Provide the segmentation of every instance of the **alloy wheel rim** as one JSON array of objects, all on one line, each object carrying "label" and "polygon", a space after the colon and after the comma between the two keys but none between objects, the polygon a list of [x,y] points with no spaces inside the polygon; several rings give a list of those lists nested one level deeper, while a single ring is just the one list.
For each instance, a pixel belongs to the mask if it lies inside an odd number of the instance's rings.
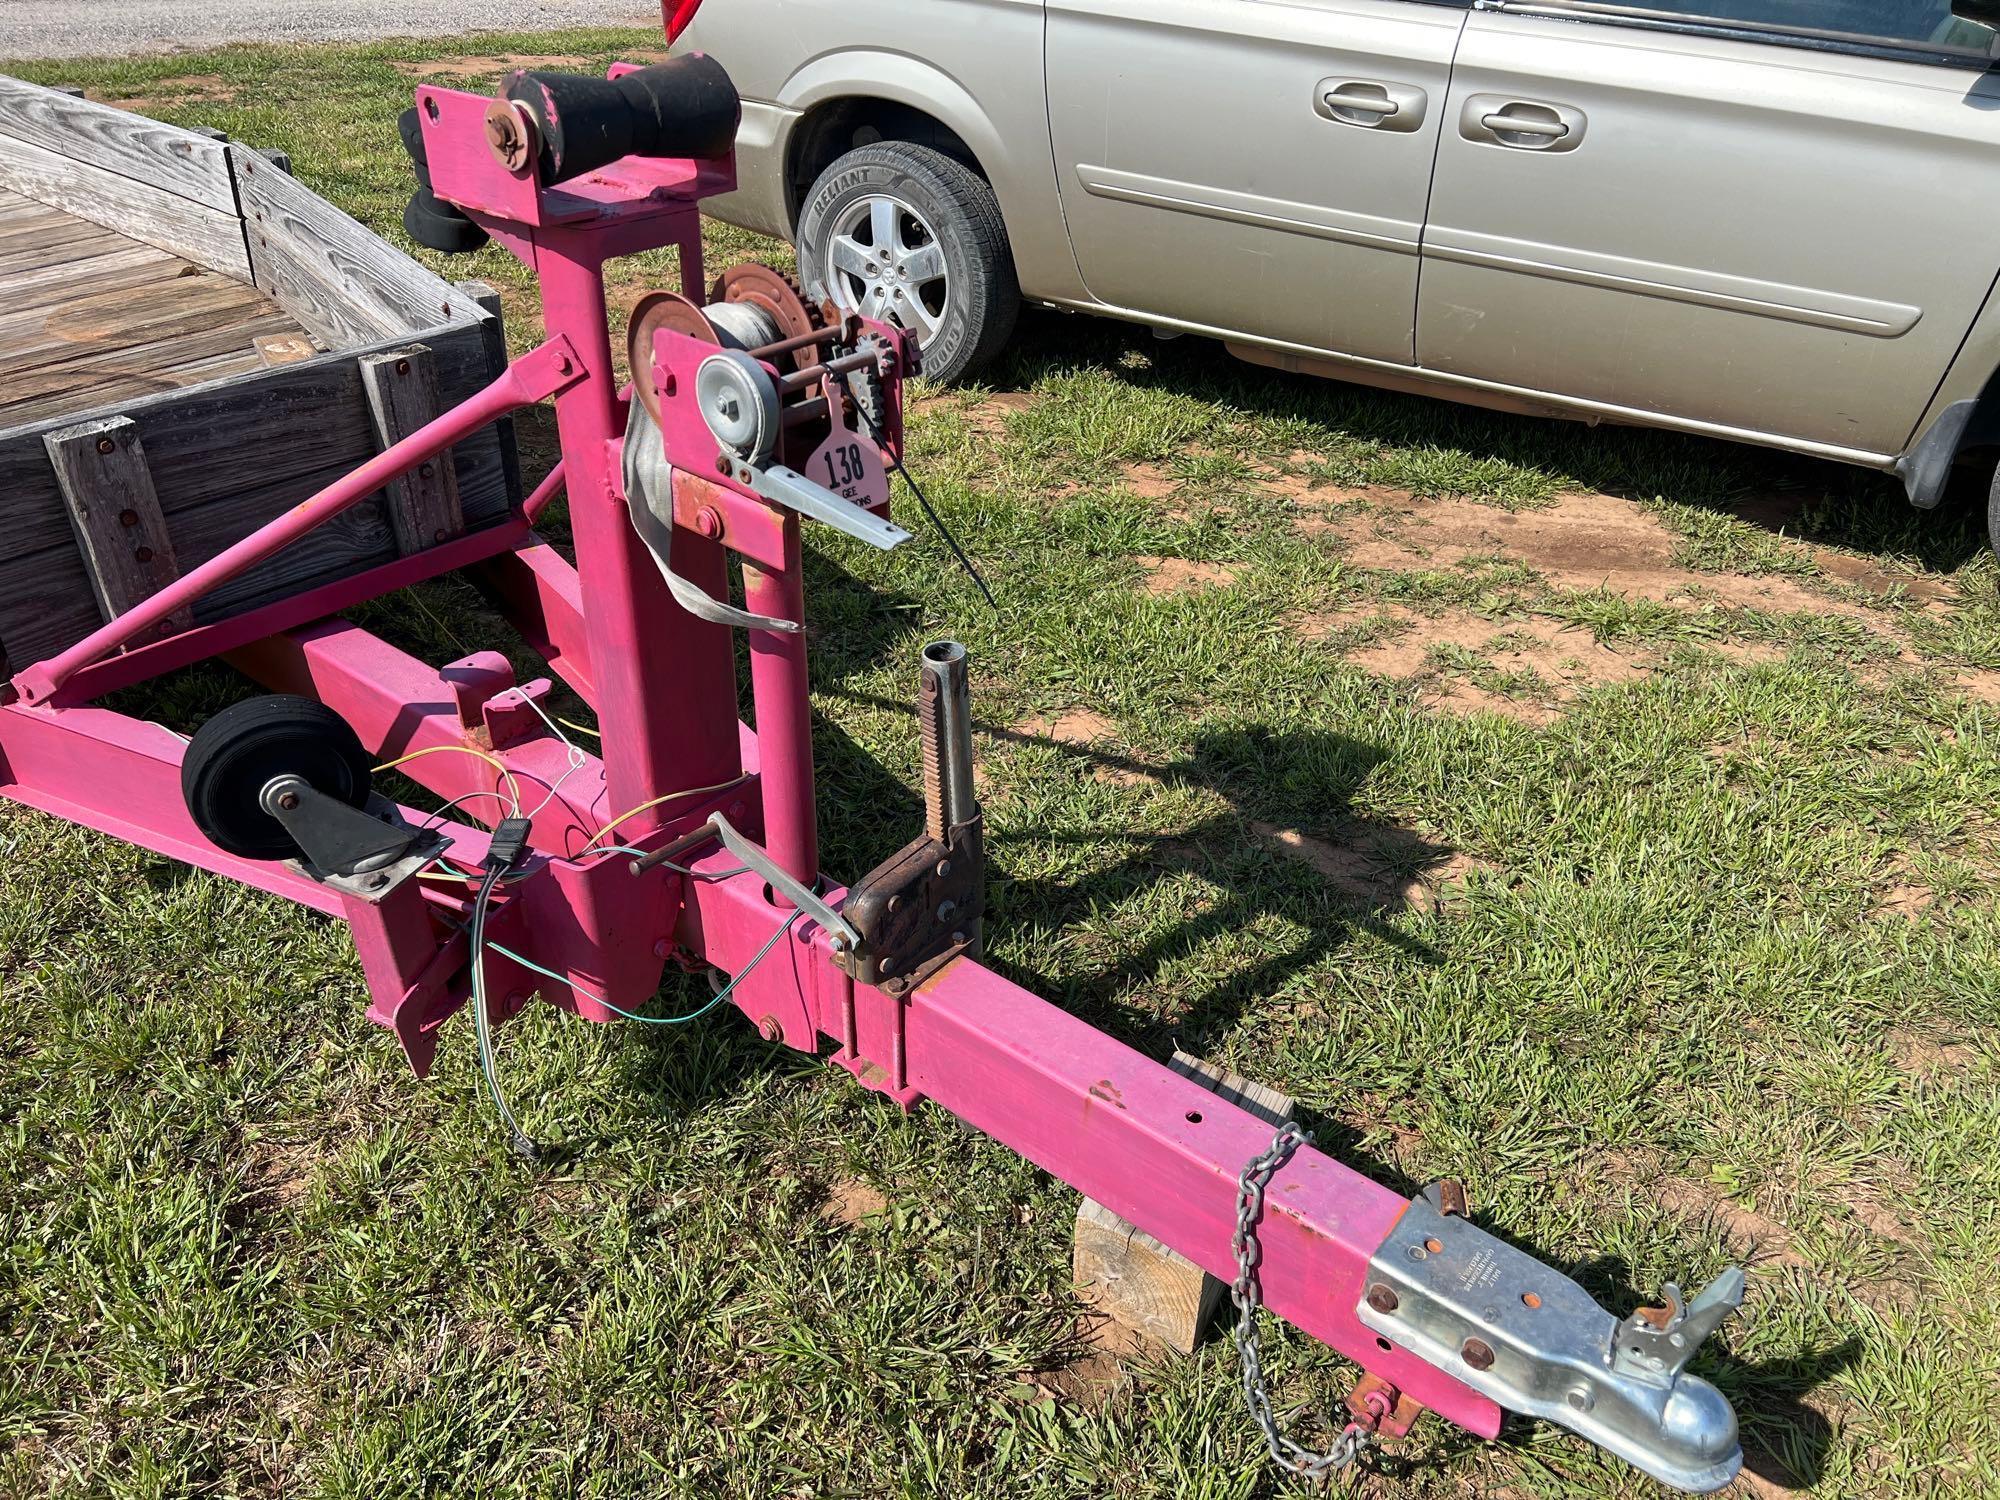
[{"label": "alloy wheel rim", "polygon": [[927,342],[941,329],[948,306],[950,280],[941,243],[928,221],[905,201],[879,193],[858,200],[843,210],[828,239],[825,259],[830,295],[841,309],[896,326]]}]

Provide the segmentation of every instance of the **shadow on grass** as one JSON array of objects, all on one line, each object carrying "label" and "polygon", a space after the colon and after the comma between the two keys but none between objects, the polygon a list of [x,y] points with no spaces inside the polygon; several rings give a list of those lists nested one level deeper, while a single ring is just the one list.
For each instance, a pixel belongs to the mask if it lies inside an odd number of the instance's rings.
[{"label": "shadow on grass", "polygon": [[[1018,879],[997,859],[988,875],[989,934],[1000,923],[1059,931],[1078,930],[1110,910],[1145,906],[1148,896],[1196,877],[1214,895],[1181,921],[1135,945],[1107,939],[1115,959],[1086,978],[1066,977],[1034,962],[1008,961],[989,952],[986,964],[1022,987],[1057,1001],[1128,1044],[1161,1059],[1178,1047],[1198,1053],[1228,1033],[1249,1006],[1276,993],[1364,930],[1422,962],[1435,958],[1432,949],[1385,921],[1404,887],[1440,865],[1453,853],[1398,827],[1355,818],[1352,797],[1385,757],[1381,749],[1339,734],[1283,733],[1252,725],[1202,733],[1185,757],[1162,766],[1024,730],[980,723],[980,732],[1007,743],[1048,748],[1097,774],[1202,788],[1223,797],[1232,809],[1172,835],[1111,830],[1012,830],[1012,841],[1124,848],[1118,858],[1073,880]],[[866,869],[906,843],[921,823],[921,801],[828,722],[815,723],[817,772],[840,793],[820,804],[827,847],[853,854],[853,869]],[[1122,999],[1228,939],[1273,919],[1304,931],[1282,950],[1216,976],[1168,1009],[1148,1014]],[[1337,835],[1303,858],[1273,847],[1259,825]],[[870,695],[848,693],[849,702],[899,711],[905,706]],[[1355,874],[1314,868],[1316,860],[1351,857]]]},{"label": "shadow on grass", "polygon": [[1908,559],[1928,572],[1950,573],[1979,555],[1985,546],[1984,487],[1992,469],[1958,474],[1936,511],[1914,510],[1894,477],[1829,461],[1672,432],[1493,412],[1435,397],[1407,395],[1319,377],[1282,373],[1237,360],[1216,341],[1192,335],[1162,342],[1141,326],[1083,315],[1030,310],[993,379],[995,386],[1029,388],[1041,379],[1086,365],[1100,366],[1136,389],[1163,390],[1266,420],[1296,420],[1320,424],[1364,445],[1456,450],[1475,460],[1493,460],[1551,475],[1566,486],[1637,499],[1662,499],[1706,509],[1794,538]]}]

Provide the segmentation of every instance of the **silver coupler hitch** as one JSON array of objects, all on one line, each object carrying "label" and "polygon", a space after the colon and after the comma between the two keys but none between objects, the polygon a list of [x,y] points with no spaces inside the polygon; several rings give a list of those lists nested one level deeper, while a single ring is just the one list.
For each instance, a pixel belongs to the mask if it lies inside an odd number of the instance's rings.
[{"label": "silver coupler hitch", "polygon": [[1358,1313],[1361,1323],[1510,1410],[1564,1425],[1664,1483],[1700,1494],[1728,1485],[1743,1466],[1737,1419],[1720,1390],[1684,1369],[1700,1342],[1736,1310],[1744,1297],[1745,1279],[1741,1268],[1729,1267],[1689,1302],[1669,1283],[1663,1307],[1642,1309],[1620,1322],[1574,1281],[1476,1226],[1462,1214],[1462,1192],[1449,1202],[1438,1184],[1413,1202],[1371,1260]]}]

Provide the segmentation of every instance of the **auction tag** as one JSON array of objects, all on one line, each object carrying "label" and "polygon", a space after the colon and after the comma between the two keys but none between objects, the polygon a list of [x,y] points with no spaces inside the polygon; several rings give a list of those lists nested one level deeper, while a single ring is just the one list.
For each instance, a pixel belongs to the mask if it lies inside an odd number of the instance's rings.
[{"label": "auction tag", "polygon": [[837,426],[830,436],[813,454],[802,469],[806,477],[856,505],[872,510],[886,507],[891,496],[888,475],[875,443]]}]

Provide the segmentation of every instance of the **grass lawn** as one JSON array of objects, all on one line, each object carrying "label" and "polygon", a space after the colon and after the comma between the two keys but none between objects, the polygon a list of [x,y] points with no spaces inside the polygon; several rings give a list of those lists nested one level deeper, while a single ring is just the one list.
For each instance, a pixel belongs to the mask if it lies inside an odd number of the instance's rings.
[{"label": "grass lawn", "polygon": [[[888,559],[814,530],[810,596],[827,867],[858,874],[915,829],[914,653],[950,632],[973,650],[999,970],[1159,1057],[1178,1044],[1292,1093],[1337,1155],[1399,1188],[1460,1176],[1484,1221],[1575,1273],[1612,1307],[1743,1259],[1750,1303],[1697,1364],[1735,1400],[1752,1460],[1740,1492],[1843,1497],[2000,1494],[1994,1196],[2000,1191],[2000,927],[1990,897],[2000,858],[2000,577],[1969,511],[1920,518],[1879,478],[1695,440],[1509,418],[1250,369],[1203,341],[1040,313],[987,387],[923,395],[910,459],[1001,597],[987,613],[932,532]],[[502,1066],[529,1127],[567,1148],[544,1167],[517,1163],[483,1104],[462,1017],[425,1085],[372,1026],[345,929],[226,882],[11,806],[0,814],[0,994],[0,1490],[10,1495],[1246,1497],[1281,1493],[1242,1410],[1226,1340],[1187,1360],[1120,1345],[1080,1322],[1067,1274],[1075,1194],[932,1109],[906,1116],[819,1063],[765,1045],[730,1011],[686,1034],[590,1027],[544,1009],[502,1034]],[[393,117],[425,76],[486,88],[509,55],[599,64],[658,37],[605,31],[317,50],[258,49],[16,70],[292,153],[301,178],[395,240],[407,185]],[[1371,1497],[1650,1495],[1659,1489],[1549,1426],[1477,1445],[1431,1419],[1357,1488]],[[469,588],[440,583],[375,608],[369,622],[440,661],[494,634]],[[1274,1328],[1268,1362],[1295,1423],[1344,1387],[1340,1360]],[[203,668],[126,698],[184,731],[248,684]],[[492,249],[439,268],[503,286],[517,345],[534,337],[532,288]],[[619,295],[673,279],[658,255],[623,268]],[[718,228],[714,260],[780,250]]]}]

